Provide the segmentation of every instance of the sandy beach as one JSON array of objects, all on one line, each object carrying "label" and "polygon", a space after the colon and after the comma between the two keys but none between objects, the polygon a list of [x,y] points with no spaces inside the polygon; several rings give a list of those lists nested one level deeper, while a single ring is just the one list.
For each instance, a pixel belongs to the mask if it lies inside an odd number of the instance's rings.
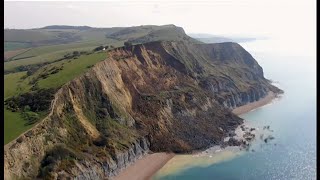
[{"label": "sandy beach", "polygon": [[270,91],[267,96],[263,98],[258,101],[252,102],[247,104],[243,106],[238,107],[232,110],[233,113],[237,115],[240,115],[248,112],[263,106],[270,103],[272,100],[276,98],[276,94]]},{"label": "sandy beach", "polygon": [[149,154],[144,157],[143,158],[138,160],[133,164],[127,168],[123,171],[119,173],[120,174],[113,179],[115,180],[129,180],[127,179],[134,180],[148,180],[160,169],[173,157],[174,157],[174,154],[162,153],[155,153],[153,154]]},{"label": "sandy beach", "polygon": [[[117,176],[113,179],[118,180],[128,180],[126,179],[135,180],[150,180],[153,175],[165,165],[171,159],[175,156],[174,154],[160,153],[155,153],[153,154],[149,154],[142,158],[138,160],[133,164],[123,171]],[[269,92],[267,96],[263,98],[258,101],[250,103],[240,107],[235,108],[232,112],[238,115],[243,114],[265,105],[271,102],[277,96],[273,92]],[[203,152],[194,156],[201,156],[206,154],[211,151],[215,152],[209,154],[215,154],[221,151],[219,147],[213,147]],[[222,153],[226,154],[225,156],[230,156],[229,154],[235,150],[233,149],[239,149],[236,147],[227,147]],[[236,130],[237,136],[242,137],[243,133],[241,130],[240,125]],[[206,163],[209,164],[219,160],[211,159],[210,157],[210,162]],[[195,159],[189,159],[194,163]],[[170,167],[170,171],[175,168]],[[176,165],[175,166],[179,167],[182,165]],[[209,158],[204,157],[207,159]],[[179,155],[182,156],[184,155]]]}]

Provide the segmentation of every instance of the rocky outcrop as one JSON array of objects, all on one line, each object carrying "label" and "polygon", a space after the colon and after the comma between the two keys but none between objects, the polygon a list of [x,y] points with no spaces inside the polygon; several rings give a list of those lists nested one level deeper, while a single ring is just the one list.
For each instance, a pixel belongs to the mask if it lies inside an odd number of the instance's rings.
[{"label": "rocky outcrop", "polygon": [[[83,163],[83,167],[78,169],[78,175],[74,177],[74,179],[81,180],[102,179],[106,178],[107,177],[111,178],[115,176],[124,169],[133,163],[137,160],[141,158],[149,152],[149,148],[150,144],[148,140],[146,138],[142,138],[134,142],[132,146],[127,150],[122,152],[117,152],[114,158],[115,159],[109,159],[111,160],[95,166],[91,167],[90,166],[90,162],[88,162],[85,166]],[[68,174],[59,173],[60,176],[68,177]],[[80,169],[84,169],[86,171],[81,171]],[[89,166],[90,168],[87,167]]]},{"label": "rocky outcrop", "polygon": [[254,102],[259,100],[263,98],[267,95],[269,91],[265,89],[261,88],[263,89],[254,90],[256,89],[249,90],[248,92],[242,92],[234,94],[230,94],[221,104],[225,107],[231,109],[231,110],[237,107],[242,106],[251,102]]},{"label": "rocky outcrop", "polygon": [[165,42],[155,42],[115,49],[108,52],[108,59],[98,63],[86,73],[64,85],[55,95],[50,114],[40,123],[16,141],[5,146],[5,179],[13,179],[17,177],[33,179],[37,178],[58,179],[66,177],[80,179],[104,179],[113,176],[149,151],[156,152],[168,152],[183,153],[206,148],[212,145],[221,143],[236,127],[242,123],[242,119],[232,113],[230,109],[258,100],[266,95],[269,91],[280,93],[279,89],[273,86],[264,78],[262,69],[249,53],[239,45],[234,43],[206,44],[195,44],[182,41],[177,42],[169,41]]}]

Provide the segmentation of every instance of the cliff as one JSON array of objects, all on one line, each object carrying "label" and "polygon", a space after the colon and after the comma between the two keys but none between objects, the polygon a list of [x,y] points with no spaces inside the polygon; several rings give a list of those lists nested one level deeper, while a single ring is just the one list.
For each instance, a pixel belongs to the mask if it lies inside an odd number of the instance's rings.
[{"label": "cliff", "polygon": [[265,96],[268,92],[281,93],[281,90],[273,86],[264,78],[262,69],[252,56],[238,44],[234,43],[204,44],[195,44],[182,41],[161,41],[114,49],[108,52],[108,58],[97,64],[85,74],[71,81],[58,90],[52,103],[51,112],[43,121],[14,141],[5,146],[5,178],[54,179],[66,177],[78,179],[101,179],[113,176],[146,153],[151,152],[168,152],[183,153],[206,148],[214,144],[220,144],[224,138],[242,123],[242,119],[232,113],[232,109],[250,102],[256,101]]}]

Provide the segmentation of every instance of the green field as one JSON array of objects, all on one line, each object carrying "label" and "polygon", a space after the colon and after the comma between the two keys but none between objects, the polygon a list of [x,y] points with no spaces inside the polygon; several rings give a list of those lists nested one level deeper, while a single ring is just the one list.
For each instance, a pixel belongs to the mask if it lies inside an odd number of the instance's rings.
[{"label": "green field", "polygon": [[17,72],[19,73],[14,73],[8,74],[4,76],[4,99],[5,99],[12,96],[19,94],[21,91],[22,93],[22,86],[21,88],[22,84],[24,88],[26,88],[27,84],[20,79],[20,78],[27,74],[25,73],[27,72]]},{"label": "green field", "polygon": [[101,53],[97,53],[90,55],[85,55],[80,57],[80,58],[72,60],[69,62],[67,61],[59,62],[51,64],[51,66],[61,65],[63,62],[63,70],[56,74],[51,75],[47,78],[39,81],[39,87],[42,88],[47,88],[58,87],[69,81],[73,79],[77,76],[85,72],[90,66],[95,64],[100,61],[105,60],[106,56],[106,52],[99,52]]},{"label": "green field", "polygon": [[4,42],[4,51],[10,51],[20,49],[26,48],[31,46],[30,45],[29,43],[17,42]]},{"label": "green field", "polygon": [[17,137],[24,132],[31,128],[34,125],[25,125],[25,120],[21,117],[20,113],[16,112],[12,112],[6,109],[4,109],[4,144],[6,144],[8,143]]},{"label": "green field", "polygon": [[123,46],[123,42],[121,41],[104,40],[102,41],[93,41],[82,43],[77,43],[60,45],[60,46],[56,45],[52,46],[45,46],[34,48],[26,52],[14,57],[13,60],[4,63],[4,70],[13,70],[19,66],[23,66],[41,63],[47,62],[51,62],[63,57],[66,54],[75,51],[91,51],[95,48],[100,45],[104,45],[110,43],[115,47]]},{"label": "green field", "polygon": [[[4,112],[4,144],[6,144],[27,130],[33,126],[25,126],[25,121],[21,117],[19,112],[12,112],[8,110],[5,107]],[[9,74],[4,76],[4,97],[5,99],[11,96],[17,95],[20,91],[17,87],[21,77],[25,75],[27,73],[25,72],[19,72],[17,73]]]}]

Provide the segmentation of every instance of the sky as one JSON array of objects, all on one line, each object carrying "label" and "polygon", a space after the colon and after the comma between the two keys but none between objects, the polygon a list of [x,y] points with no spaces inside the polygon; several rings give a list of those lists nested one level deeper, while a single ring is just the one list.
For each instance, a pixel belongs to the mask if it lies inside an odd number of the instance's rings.
[{"label": "sky", "polygon": [[155,25],[172,24],[183,27],[186,33],[205,33],[217,35],[231,36],[234,35],[238,36],[263,37],[270,37],[300,44],[310,44],[307,48],[311,51],[315,51],[316,37],[316,0],[210,0],[162,0],[109,0],[92,2],[78,1],[61,2],[46,1],[23,1],[17,2],[6,0],[4,4],[4,24],[5,28],[35,28],[50,25],[85,25],[95,27],[113,27],[134,26],[151,24]]}]

